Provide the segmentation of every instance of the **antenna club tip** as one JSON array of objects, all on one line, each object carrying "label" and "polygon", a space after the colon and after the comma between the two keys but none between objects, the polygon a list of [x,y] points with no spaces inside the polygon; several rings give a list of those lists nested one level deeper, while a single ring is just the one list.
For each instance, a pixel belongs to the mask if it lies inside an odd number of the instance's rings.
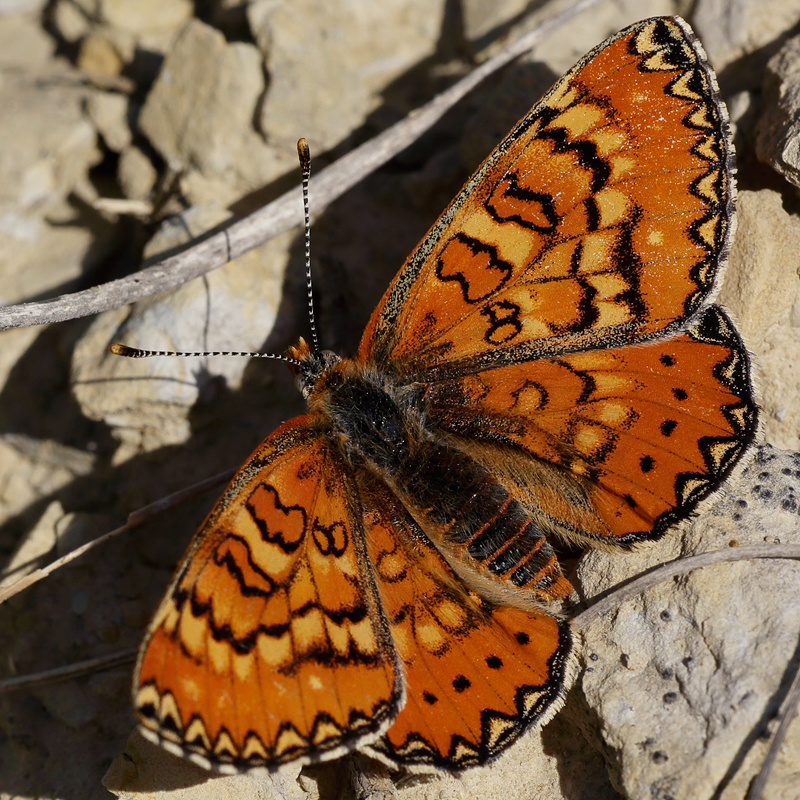
[{"label": "antenna club tip", "polygon": [[297,143],[297,149],[298,155],[302,163],[307,163],[310,159],[310,149],[308,141],[304,138],[300,138]]},{"label": "antenna club tip", "polygon": [[117,343],[112,343],[109,347],[109,351],[113,354],[119,356],[136,357],[136,349]]}]

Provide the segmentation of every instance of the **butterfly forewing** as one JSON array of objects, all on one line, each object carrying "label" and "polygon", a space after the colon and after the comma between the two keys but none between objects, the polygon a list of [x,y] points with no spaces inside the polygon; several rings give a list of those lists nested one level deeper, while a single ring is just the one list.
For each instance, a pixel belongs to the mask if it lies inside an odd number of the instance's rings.
[{"label": "butterfly forewing", "polygon": [[363,531],[350,481],[330,444],[316,431],[313,417],[290,422],[270,436],[242,469],[198,535],[154,619],[140,654],[134,688],[136,710],[144,730],[155,733],[164,743],[206,765],[228,765],[237,769],[333,757],[383,732],[402,704],[403,689],[394,654],[365,561]]},{"label": "butterfly forewing", "polygon": [[733,211],[732,158],[724,112],[718,100],[714,78],[693,35],[682,21],[660,18],[640,22],[597,47],[565,75],[485,162],[409,259],[375,311],[362,340],[359,356],[373,363],[390,362],[400,375],[427,382],[499,365],[595,347],[627,343],[676,329],[708,298],[727,249]]}]

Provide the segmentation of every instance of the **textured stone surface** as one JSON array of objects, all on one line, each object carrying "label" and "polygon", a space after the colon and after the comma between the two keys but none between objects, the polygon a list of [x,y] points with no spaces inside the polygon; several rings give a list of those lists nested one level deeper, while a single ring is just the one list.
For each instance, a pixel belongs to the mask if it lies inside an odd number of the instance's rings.
[{"label": "textured stone surface", "polygon": [[[787,690],[800,634],[800,605],[797,601],[800,563],[783,560],[762,560],[712,566],[660,584],[591,625],[584,633],[585,670],[580,683],[589,708],[599,722],[614,783],[632,800],[673,797],[677,800],[716,797],[727,800],[743,797],[765,754],[767,741],[775,729],[773,718]],[[683,556],[731,546],[775,542],[800,543],[800,454],[764,446],[733,487],[680,535],[676,533],[624,557],[595,551],[583,557],[578,572],[583,596],[591,598],[655,565]],[[800,728],[794,726],[769,786],[768,798],[797,796],[800,758]]]},{"label": "textured stone surface", "polygon": [[[325,150],[338,143],[362,123],[379,102],[379,91],[395,78],[434,52],[441,29],[444,7],[442,0],[353,0],[333,5],[316,0],[257,0],[248,7],[248,16],[253,33],[264,55],[271,80],[260,114],[260,126],[268,140],[283,148],[291,148],[300,136],[305,136],[315,149]],[[393,34],[390,38],[385,35],[390,28]]]},{"label": "textured stone surface", "polygon": [[756,151],[759,158],[769,164],[796,187],[800,187],[800,155],[798,119],[800,112],[800,37],[793,37],[787,41],[781,49],[767,64],[763,92],[764,112],[759,121]]}]

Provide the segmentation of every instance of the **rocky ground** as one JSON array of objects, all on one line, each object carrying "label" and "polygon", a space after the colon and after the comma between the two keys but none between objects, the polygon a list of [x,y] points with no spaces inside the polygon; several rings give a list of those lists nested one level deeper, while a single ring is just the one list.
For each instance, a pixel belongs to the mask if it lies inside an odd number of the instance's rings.
[{"label": "rocky ground", "polygon": [[[298,181],[295,140],[308,137],[318,170],[431,99],[479,61],[566,3],[477,0],[352,0],[345,4],[300,0],[0,0],[0,304],[44,299],[118,278],[279,196]],[[474,91],[422,138],[326,209],[312,227],[319,320],[324,347],[352,353],[368,315],[406,255],[472,171],[559,74],[604,37],[645,15],[681,13],[694,26],[714,66],[734,124],[739,164],[739,228],[721,301],[734,313],[759,365],[766,442],[744,474],[692,527],[627,557],[592,552],[577,566],[576,579],[588,599],[656,562],[734,543],[799,542],[800,440],[800,140],[796,126],[800,96],[800,0],[603,0]],[[126,361],[106,355],[113,338],[146,348],[281,350],[306,328],[301,234],[295,229],[176,291],[83,320],[0,332],[0,561],[7,583],[124,521],[129,511],[240,462],[270,430],[302,407],[289,373],[275,363],[230,359]],[[775,715],[800,658],[800,566],[776,560],[715,567],[661,586],[585,630],[581,674],[563,712],[491,765],[456,777],[401,778],[392,792],[413,798],[743,799],[775,729]],[[169,791],[177,797],[353,797],[345,761],[263,780],[212,777],[132,736],[128,666],[0,697],[0,798],[43,797],[73,800]],[[213,501],[208,494],[101,548],[0,606],[0,680],[134,647],[187,542]],[[764,797],[800,797],[800,726],[796,720]],[[370,798],[391,790],[376,777]]]}]

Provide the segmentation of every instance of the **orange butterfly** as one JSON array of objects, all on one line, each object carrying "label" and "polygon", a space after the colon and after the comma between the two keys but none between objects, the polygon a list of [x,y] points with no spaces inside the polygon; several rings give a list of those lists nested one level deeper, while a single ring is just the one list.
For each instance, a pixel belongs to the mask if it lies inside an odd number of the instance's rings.
[{"label": "orange butterfly", "polygon": [[571,673],[571,636],[563,614],[573,593],[554,553],[551,539],[624,548],[660,536],[718,488],[754,439],[757,422],[746,349],[726,314],[711,303],[734,228],[733,152],[715,78],[690,28],[677,17],[639,21],[596,48],[563,77],[492,153],[410,256],[372,315],[354,360],[314,351],[302,339],[287,351],[309,411],[274,431],[243,466],[195,537],[148,630],[135,668],[134,701],[142,732],[206,767],[231,771],[332,759],[356,748],[394,765],[428,764],[455,769],[486,762],[557,709]]}]

